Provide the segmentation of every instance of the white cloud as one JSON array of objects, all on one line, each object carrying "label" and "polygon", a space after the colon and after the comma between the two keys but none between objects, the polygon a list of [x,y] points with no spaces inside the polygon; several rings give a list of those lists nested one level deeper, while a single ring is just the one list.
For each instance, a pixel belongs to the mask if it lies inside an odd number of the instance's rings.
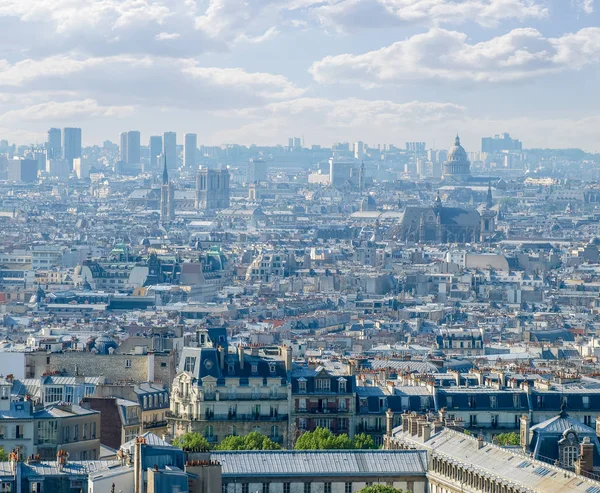
[{"label": "white cloud", "polygon": [[473,22],[486,26],[495,26],[504,21],[522,21],[532,18],[542,18],[548,15],[548,9],[535,0],[330,0],[326,2],[312,2],[311,14],[320,24],[340,30],[352,30],[365,27],[377,27],[388,25],[409,25],[413,24],[440,25]]},{"label": "white cloud", "polygon": [[161,32],[155,36],[155,39],[162,41],[165,40],[169,40],[178,39],[182,36],[178,33],[171,33]]},{"label": "white cloud", "polygon": [[[185,57],[232,49],[238,44],[268,42],[284,30],[314,28],[330,31],[348,31],[363,28],[410,25],[454,25],[470,21],[491,27],[505,21],[519,21],[542,18],[548,14],[542,0],[202,0],[0,0],[0,29],[3,33],[4,49],[15,54],[24,53],[28,56],[49,56],[74,51],[91,56],[100,56],[138,53],[162,56]],[[578,0],[590,5],[592,0]]]},{"label": "white cloud", "polygon": [[86,120],[92,118],[121,118],[131,115],[134,111],[133,106],[103,106],[93,99],[60,102],[51,101],[8,111],[0,115],[0,122],[9,122],[56,121],[64,121],[68,119]]},{"label": "white cloud", "polygon": [[[46,56],[73,50],[92,55],[110,55],[122,53],[141,53],[163,55],[186,56],[224,49],[225,45],[218,40],[214,40],[195,28],[195,18],[198,13],[196,2],[181,0],[1,0],[0,5],[0,18],[6,41],[17,52],[25,49],[29,54]],[[168,38],[171,43],[163,43]]]},{"label": "white cloud", "polygon": [[236,122],[236,130],[221,133],[216,136],[224,141],[263,142],[272,142],[274,138],[282,141],[287,136],[297,133],[301,128],[311,142],[330,143],[337,139],[362,137],[395,133],[417,126],[426,126],[448,119],[455,121],[463,119],[465,108],[459,105],[448,103],[414,101],[407,103],[398,103],[382,100],[373,101],[354,98],[335,100],[320,98],[304,97],[269,104],[265,106],[217,113],[216,115]]},{"label": "white cloud", "polygon": [[304,91],[283,76],[266,73],[250,73],[238,68],[213,68],[199,67],[195,65],[183,69],[183,73],[189,75],[196,80],[201,80],[207,83],[224,88],[234,88],[238,90],[245,90],[266,99],[285,99],[300,96]]},{"label": "white cloud", "polygon": [[470,44],[466,34],[437,28],[377,50],[358,55],[346,54],[326,57],[314,63],[310,70],[316,81],[323,83],[347,82],[360,84],[366,88],[384,84],[394,84],[425,80],[501,82],[519,80],[570,69],[579,69],[587,65],[600,61],[600,28],[583,28],[578,33],[566,34],[559,38],[547,38],[534,28],[516,29],[504,35],[480,43]]},{"label": "white cloud", "polygon": [[260,72],[249,72],[239,68],[202,67],[193,59],[178,59],[145,56],[141,58],[130,56],[94,57],[86,58],[60,55],[41,59],[28,59],[12,64],[5,60],[0,60],[0,90],[17,95],[15,102],[35,91],[42,92],[67,93],[68,97],[54,99],[58,101],[94,99],[107,106],[148,105],[152,107],[159,106],[187,109],[218,110],[262,105],[274,101],[298,97],[306,91],[282,75]]},{"label": "white cloud", "polygon": [[227,41],[237,41],[241,35],[250,38],[262,38],[280,22],[279,13],[286,9],[288,2],[284,0],[209,0],[206,10],[196,17],[195,24],[197,29],[204,32],[213,38],[225,39]]},{"label": "white cloud", "polygon": [[578,9],[582,11],[587,14],[592,14],[594,11],[594,0],[572,0],[572,4]]}]

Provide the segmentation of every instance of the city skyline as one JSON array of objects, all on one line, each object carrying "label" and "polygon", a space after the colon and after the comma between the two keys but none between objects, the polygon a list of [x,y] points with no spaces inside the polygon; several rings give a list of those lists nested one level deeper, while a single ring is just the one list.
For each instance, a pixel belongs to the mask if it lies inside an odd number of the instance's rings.
[{"label": "city skyline", "polygon": [[596,136],[600,130],[599,103],[594,95],[600,51],[597,4],[592,0],[567,1],[553,0],[367,0],[255,2],[240,5],[230,0],[214,0],[201,4],[180,1],[120,2],[105,0],[74,12],[67,1],[52,4],[39,0],[26,3],[9,0],[0,9],[0,16],[8,41],[0,51],[0,137],[21,144],[44,142],[49,127],[83,127],[83,145],[99,144],[106,139],[117,141],[119,130],[140,130],[143,142],[170,129],[178,134],[179,144],[186,133],[198,134],[198,144],[219,145],[226,143],[284,145],[290,135],[302,135],[306,143],[326,145],[336,141],[402,144],[406,141],[422,141],[439,146],[459,131],[466,148],[475,149],[483,136],[506,132],[519,137],[529,147],[575,147],[599,152]]}]

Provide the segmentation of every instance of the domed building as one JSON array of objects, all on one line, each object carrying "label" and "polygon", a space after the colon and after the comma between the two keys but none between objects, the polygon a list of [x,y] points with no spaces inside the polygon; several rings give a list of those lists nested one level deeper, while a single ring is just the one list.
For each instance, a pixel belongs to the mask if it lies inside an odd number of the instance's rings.
[{"label": "domed building", "polygon": [[460,143],[460,137],[456,135],[454,146],[449,150],[447,160],[444,164],[442,179],[450,181],[467,181],[470,177],[470,163],[465,150]]},{"label": "domed building", "polygon": [[95,339],[94,346],[98,354],[109,354],[111,349],[115,350],[118,346],[114,339],[106,335],[102,335]]}]

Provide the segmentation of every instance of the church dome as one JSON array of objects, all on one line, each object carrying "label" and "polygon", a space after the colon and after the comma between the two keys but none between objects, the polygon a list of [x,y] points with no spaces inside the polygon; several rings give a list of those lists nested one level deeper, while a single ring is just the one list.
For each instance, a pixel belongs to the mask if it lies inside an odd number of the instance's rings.
[{"label": "church dome", "polygon": [[457,180],[461,181],[467,179],[470,174],[470,163],[466,151],[461,145],[459,136],[457,134],[454,145],[449,151],[446,162],[444,163],[443,176],[444,179]]},{"label": "church dome", "polygon": [[465,150],[460,143],[460,139],[458,134],[455,139],[455,143],[453,147],[449,150],[447,160],[450,161],[464,161],[468,160],[467,154]]}]

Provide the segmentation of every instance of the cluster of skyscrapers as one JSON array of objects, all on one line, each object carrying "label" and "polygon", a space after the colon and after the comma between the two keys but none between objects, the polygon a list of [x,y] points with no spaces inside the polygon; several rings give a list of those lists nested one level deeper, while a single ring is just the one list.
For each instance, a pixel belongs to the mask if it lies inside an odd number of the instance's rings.
[{"label": "cluster of skyscrapers", "polygon": [[[174,169],[178,167],[177,132],[167,131],[161,136],[159,135],[151,136],[149,140],[148,153],[149,151],[148,163],[151,169],[156,171],[160,168],[160,164],[166,159],[168,169]],[[143,162],[141,139],[139,131],[127,131],[120,134],[120,160],[123,165],[139,165]],[[194,167],[197,163],[197,135],[193,133],[185,133],[184,138],[183,165],[188,168]]]}]

